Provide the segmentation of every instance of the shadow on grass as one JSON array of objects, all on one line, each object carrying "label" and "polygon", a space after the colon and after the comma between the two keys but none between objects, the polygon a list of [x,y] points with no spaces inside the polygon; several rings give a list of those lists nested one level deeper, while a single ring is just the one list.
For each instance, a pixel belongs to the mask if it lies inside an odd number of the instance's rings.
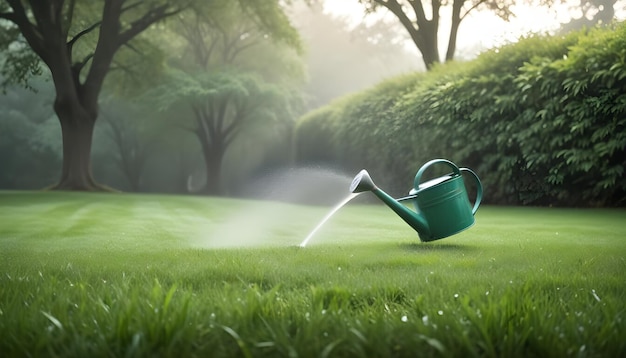
[{"label": "shadow on grass", "polygon": [[405,251],[416,252],[433,252],[437,251],[454,252],[465,252],[474,250],[476,248],[474,246],[454,244],[440,243],[435,244],[431,243],[415,242],[417,243],[401,243],[398,245],[401,249]]}]

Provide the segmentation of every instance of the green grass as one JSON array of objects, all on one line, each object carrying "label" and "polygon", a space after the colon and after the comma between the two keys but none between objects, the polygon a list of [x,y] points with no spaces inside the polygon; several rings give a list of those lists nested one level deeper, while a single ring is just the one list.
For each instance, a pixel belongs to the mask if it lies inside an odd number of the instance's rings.
[{"label": "green grass", "polygon": [[482,356],[502,357],[553,356],[625,357],[626,353],[626,211],[487,207],[480,208],[475,226],[461,234],[431,243],[420,243],[415,233],[386,207],[349,204],[323,227],[305,249],[296,247],[330,209],[265,202],[191,197],[146,195],[14,192],[0,192],[0,350],[2,357],[23,356],[174,356],[178,357],[287,356],[380,356]]}]

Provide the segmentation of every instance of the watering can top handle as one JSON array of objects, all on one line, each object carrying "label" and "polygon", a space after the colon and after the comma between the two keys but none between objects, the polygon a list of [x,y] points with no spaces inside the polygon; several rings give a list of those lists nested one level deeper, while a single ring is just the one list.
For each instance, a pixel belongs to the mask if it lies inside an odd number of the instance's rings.
[{"label": "watering can top handle", "polygon": [[421,183],[421,178],[423,174],[426,170],[429,167],[435,164],[442,163],[446,164],[452,168],[454,172],[454,174],[460,175],[460,169],[452,162],[448,160],[444,159],[434,159],[424,164],[418,171],[415,177],[414,182],[414,187],[415,189],[419,188],[419,184]]}]

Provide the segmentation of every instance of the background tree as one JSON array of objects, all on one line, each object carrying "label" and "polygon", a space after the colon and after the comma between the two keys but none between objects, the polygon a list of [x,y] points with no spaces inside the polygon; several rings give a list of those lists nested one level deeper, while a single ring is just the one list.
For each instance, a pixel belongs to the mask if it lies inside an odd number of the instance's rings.
[{"label": "background tree", "polygon": [[[180,12],[194,4],[196,10],[219,12],[221,7],[235,2],[226,0],[196,1],[149,0],[132,2],[125,0],[106,0],[99,2],[76,0],[27,1],[13,0],[1,0],[0,5],[0,19],[6,20],[0,24],[0,45],[8,57],[3,63],[1,71],[7,82],[27,84],[27,79],[30,75],[40,73],[46,68],[50,71],[55,90],[54,110],[61,125],[63,144],[63,162],[60,180],[54,188],[73,190],[100,190],[104,188],[93,180],[91,165],[91,150],[95,125],[99,110],[98,99],[107,78],[112,69],[118,69],[125,73],[129,70],[127,57],[143,53],[145,61],[145,44],[151,41],[144,33],[154,24]],[[275,10],[279,7],[278,1],[264,2],[241,0],[236,2],[247,16],[256,18],[267,29],[271,29],[273,35],[292,40],[298,38],[281,21],[281,12]],[[141,62],[142,68],[148,63],[152,65],[155,61]],[[123,80],[130,77],[118,77]]]},{"label": "background tree", "polygon": [[442,7],[447,6],[451,7],[450,18],[450,29],[445,61],[452,60],[456,51],[456,44],[459,27],[463,19],[471,12],[478,9],[488,9],[494,11],[498,16],[507,21],[512,14],[510,7],[514,4],[514,0],[454,0],[450,1],[434,0],[429,1],[423,0],[358,0],[366,6],[366,12],[371,13],[381,8],[386,8],[398,19],[407,32],[421,54],[427,69],[431,69],[435,64],[440,62],[439,43],[438,37],[442,23],[440,11]]},{"label": "background tree", "polygon": [[54,98],[54,90],[44,77],[30,82],[31,90],[19,85],[9,88],[5,95],[0,96],[0,188],[13,189],[33,189],[52,185],[58,176],[61,161],[60,130],[51,108],[51,104]]},{"label": "background tree", "polygon": [[[2,44],[5,50],[13,46],[29,47],[50,71],[55,89],[54,110],[60,122],[63,140],[63,165],[60,181],[54,188],[74,190],[94,190],[102,188],[94,181],[91,171],[91,150],[94,128],[98,113],[98,98],[116,53],[123,46],[129,46],[132,40],[153,24],[182,10],[186,1],[156,1],[129,2],[122,0],[107,0],[99,2],[52,0],[48,1],[37,1],[5,0],[0,5],[0,17],[15,25],[3,28]],[[36,67],[34,56],[19,57],[10,52],[9,59],[4,64],[4,73],[13,73],[15,80],[21,81]],[[88,48],[87,55],[79,58],[74,50],[79,44]],[[90,34],[95,36],[97,32],[97,37],[94,42],[87,43]],[[98,18],[91,18],[88,14],[98,14]]]},{"label": "background tree", "polygon": [[[150,96],[161,105],[163,110],[177,108],[179,125],[184,127],[194,135],[200,143],[206,171],[206,185],[203,191],[207,194],[215,195],[222,193],[220,183],[225,153],[240,133],[257,122],[268,123],[294,120],[291,113],[290,95],[285,88],[266,82],[254,74],[231,71],[221,71],[219,72],[206,72],[192,76],[179,72],[171,77],[173,81],[156,89]],[[190,118],[192,123],[187,122],[186,118]]]},{"label": "background tree", "polygon": [[102,105],[101,117],[107,128],[106,129],[108,136],[112,142],[112,146],[117,150],[114,156],[114,161],[120,172],[128,182],[128,190],[135,192],[141,191],[142,187],[142,174],[151,155],[154,151],[150,148],[154,145],[156,133],[155,127],[160,126],[151,118],[151,123],[146,123],[148,118],[141,115],[143,109],[110,95]]},{"label": "background tree", "polygon": [[219,16],[201,9],[181,15],[173,28],[176,35],[185,40],[171,42],[180,46],[171,52],[186,55],[173,58],[170,63],[174,69],[170,72],[170,81],[150,92],[149,97],[154,97],[163,110],[177,108],[179,113],[174,119],[179,127],[183,127],[193,133],[200,145],[204,159],[206,184],[203,191],[212,195],[225,193],[221,183],[224,160],[227,151],[244,131],[258,123],[275,123],[294,120],[290,111],[293,105],[294,93],[298,93],[296,86],[303,77],[300,60],[296,56],[300,45],[297,33],[291,26],[278,1],[264,3],[265,16],[251,16],[239,4],[229,1],[223,1]]}]

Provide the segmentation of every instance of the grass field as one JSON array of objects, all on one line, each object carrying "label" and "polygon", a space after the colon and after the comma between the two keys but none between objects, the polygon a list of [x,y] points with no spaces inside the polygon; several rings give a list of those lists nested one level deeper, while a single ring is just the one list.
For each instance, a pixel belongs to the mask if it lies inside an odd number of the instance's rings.
[{"label": "grass field", "polygon": [[150,195],[17,192],[0,192],[0,356],[125,357],[141,356],[214,357],[252,356],[329,357],[376,357],[455,356],[520,357],[537,356],[626,357],[626,211],[535,208],[481,207],[474,227],[456,236],[426,244],[420,243],[415,233],[385,206],[348,204],[315,235],[306,248],[296,247],[331,208],[226,199]]}]

